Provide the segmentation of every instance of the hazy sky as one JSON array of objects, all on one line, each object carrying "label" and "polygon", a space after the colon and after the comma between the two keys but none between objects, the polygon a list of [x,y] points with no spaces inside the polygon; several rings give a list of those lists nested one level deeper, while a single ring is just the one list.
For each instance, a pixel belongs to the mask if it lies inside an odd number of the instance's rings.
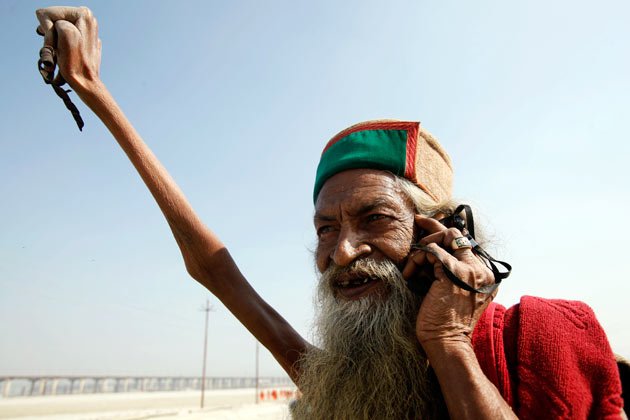
[{"label": "hazy sky", "polygon": [[[628,246],[626,210],[630,208],[628,116],[630,97],[630,2],[534,1],[523,2],[333,1],[82,2],[97,15],[103,47],[101,77],[143,137],[178,182],[204,221],[220,235],[252,285],[303,334],[310,336],[315,275],[311,252],[315,239],[312,223],[312,186],[318,157],[325,142],[340,129],[359,121],[377,118],[419,120],[442,141],[455,163],[455,196],[475,206],[492,239],[495,256],[513,263],[514,273],[503,285],[496,301],[511,306],[523,294],[583,300],[592,305],[616,352],[630,358]],[[200,374],[204,315],[199,309],[208,297],[215,307],[210,323],[209,375],[254,375],[254,339],[215,298],[188,277],[171,233],[148,192],[109,133],[82,103],[77,103],[87,123],[82,134],[50,87],[43,84],[35,66],[42,40],[35,33],[35,1],[1,0],[0,5],[0,37],[3,41],[0,117],[0,374]],[[278,364],[265,352],[260,373],[267,375],[281,374]]]}]

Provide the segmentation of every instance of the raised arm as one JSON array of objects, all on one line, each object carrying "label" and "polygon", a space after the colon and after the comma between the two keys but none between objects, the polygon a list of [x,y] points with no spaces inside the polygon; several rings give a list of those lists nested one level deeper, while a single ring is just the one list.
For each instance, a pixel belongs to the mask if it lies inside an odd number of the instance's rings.
[{"label": "raised arm", "polygon": [[88,8],[52,7],[35,11],[39,22],[38,33],[44,34],[44,44],[55,50],[59,72],[81,99],[99,118],[107,127],[127,155],[153,196],[165,217],[180,249],[189,274],[220,299],[248,330],[269,350],[295,382],[299,374],[296,362],[309,345],[277,312],[260,297],[243,276],[220,239],[201,221],[180,189],[128,120],[99,77],[101,47],[96,20]]}]

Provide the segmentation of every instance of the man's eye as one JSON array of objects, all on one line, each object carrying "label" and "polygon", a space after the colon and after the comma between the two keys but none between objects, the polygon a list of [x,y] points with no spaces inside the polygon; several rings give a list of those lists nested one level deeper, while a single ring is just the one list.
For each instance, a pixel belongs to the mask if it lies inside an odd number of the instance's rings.
[{"label": "man's eye", "polygon": [[367,217],[367,221],[370,222],[381,220],[386,218],[389,217],[383,214],[373,214],[368,216]]},{"label": "man's eye", "polygon": [[326,225],[324,226],[322,226],[317,229],[317,235],[320,236],[324,235],[324,234],[332,232],[334,228],[332,227],[334,226]]}]

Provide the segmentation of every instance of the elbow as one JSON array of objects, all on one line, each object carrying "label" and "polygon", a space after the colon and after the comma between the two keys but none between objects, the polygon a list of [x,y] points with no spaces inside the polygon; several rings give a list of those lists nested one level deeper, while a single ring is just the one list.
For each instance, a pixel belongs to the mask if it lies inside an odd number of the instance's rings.
[{"label": "elbow", "polygon": [[198,260],[191,258],[187,258],[184,254],[184,262],[186,270],[190,277],[201,283],[205,285],[210,280],[211,276],[211,270],[208,269],[208,267],[204,267],[202,263],[201,265]]},{"label": "elbow", "polygon": [[213,275],[213,271],[203,267],[198,264],[186,262],[185,263],[186,270],[189,276],[203,286],[215,296],[219,294],[217,287],[218,286],[215,275]]},{"label": "elbow", "polygon": [[211,252],[206,249],[206,252],[182,252],[183,257],[186,269],[189,275],[215,295],[225,286],[233,283],[240,278],[240,272],[229,255],[228,250],[224,247],[216,251]]},{"label": "elbow", "polygon": [[202,273],[199,269],[195,264],[192,264],[185,260],[185,266],[186,270],[189,275],[189,276],[198,281],[200,281],[201,276],[202,278]]}]

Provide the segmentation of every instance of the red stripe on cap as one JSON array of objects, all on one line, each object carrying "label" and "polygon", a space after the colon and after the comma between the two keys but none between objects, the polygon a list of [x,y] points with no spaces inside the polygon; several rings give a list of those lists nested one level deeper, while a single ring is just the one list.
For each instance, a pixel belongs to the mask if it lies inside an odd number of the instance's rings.
[{"label": "red stripe on cap", "polygon": [[418,133],[419,129],[420,123],[411,123],[414,125],[407,129],[406,157],[405,177],[413,182],[417,182],[416,175],[415,167],[416,161],[416,153]]}]

